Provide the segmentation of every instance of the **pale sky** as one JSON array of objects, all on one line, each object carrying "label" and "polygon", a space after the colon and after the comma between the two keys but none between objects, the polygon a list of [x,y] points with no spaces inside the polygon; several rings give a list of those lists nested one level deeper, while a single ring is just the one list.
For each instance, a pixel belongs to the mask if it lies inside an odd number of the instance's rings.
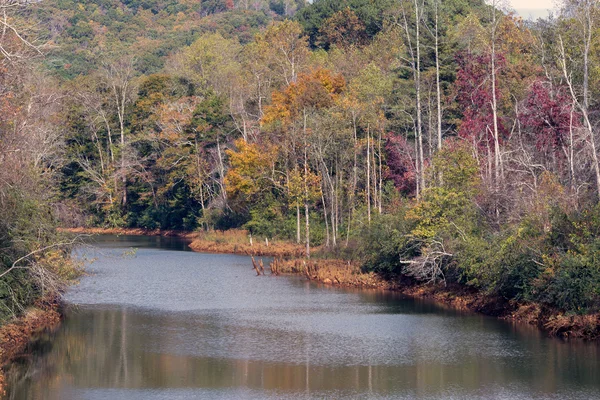
[{"label": "pale sky", "polygon": [[518,9],[551,9],[553,6],[553,0],[509,0],[513,8]]},{"label": "pale sky", "polygon": [[554,7],[555,0],[508,0],[511,5],[523,18],[528,19],[536,20],[538,18],[544,18],[548,16],[548,11]]}]

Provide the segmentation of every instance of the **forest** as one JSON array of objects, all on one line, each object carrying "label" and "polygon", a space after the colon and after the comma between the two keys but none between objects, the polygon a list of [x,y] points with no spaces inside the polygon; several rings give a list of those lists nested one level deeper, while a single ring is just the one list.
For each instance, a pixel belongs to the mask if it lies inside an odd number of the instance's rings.
[{"label": "forest", "polygon": [[432,284],[457,284],[516,302],[531,302],[576,315],[600,312],[600,82],[600,5],[591,0],[564,0],[548,19],[523,20],[499,0],[267,0],[132,0],[44,1],[0,0],[0,231],[0,320],[15,316],[47,291],[75,273],[77,267],[67,262],[73,240],[56,231],[56,227],[109,227],[194,231],[244,229],[257,237],[286,240],[306,246],[305,256],[359,260],[363,269],[391,279],[405,278]]}]

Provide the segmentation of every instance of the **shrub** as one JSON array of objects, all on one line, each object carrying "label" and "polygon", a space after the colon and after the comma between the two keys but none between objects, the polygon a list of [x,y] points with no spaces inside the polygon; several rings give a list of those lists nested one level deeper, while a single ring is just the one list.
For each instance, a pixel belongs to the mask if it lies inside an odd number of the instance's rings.
[{"label": "shrub", "polygon": [[360,229],[359,234],[360,239],[358,249],[358,253],[363,261],[363,271],[370,272],[375,272],[384,275],[396,275],[401,273],[402,267],[400,255],[405,249],[408,241],[407,236],[413,226],[411,222],[405,219],[405,209],[400,209],[394,214],[375,215],[370,225],[365,225]]}]

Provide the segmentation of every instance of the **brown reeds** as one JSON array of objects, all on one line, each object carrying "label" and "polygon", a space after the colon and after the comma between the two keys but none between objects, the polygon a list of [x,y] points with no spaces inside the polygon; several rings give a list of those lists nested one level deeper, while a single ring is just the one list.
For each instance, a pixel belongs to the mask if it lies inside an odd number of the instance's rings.
[{"label": "brown reeds", "polygon": [[392,284],[373,273],[365,273],[361,272],[359,265],[348,261],[332,259],[313,260],[299,259],[291,259],[287,260],[275,258],[271,264],[271,271],[275,274],[303,274],[307,279],[327,284],[331,284],[351,287],[374,288],[391,288]]}]

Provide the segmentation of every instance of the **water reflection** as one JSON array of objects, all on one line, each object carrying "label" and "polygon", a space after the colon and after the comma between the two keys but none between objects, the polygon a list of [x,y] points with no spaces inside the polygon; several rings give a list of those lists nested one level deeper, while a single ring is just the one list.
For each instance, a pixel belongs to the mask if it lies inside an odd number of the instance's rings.
[{"label": "water reflection", "polygon": [[420,398],[579,399],[600,398],[600,347],[594,344],[563,342],[546,338],[538,331],[480,316],[442,309],[427,302],[410,300],[392,293],[325,288],[294,278],[254,277],[245,257],[206,255],[147,249],[130,259],[102,258],[94,267],[94,273],[68,295],[74,305],[59,333],[40,341],[38,355],[9,370],[10,399],[315,398]]},{"label": "water reflection", "polygon": [[95,235],[90,237],[87,241],[89,244],[98,248],[109,248],[113,249],[118,248],[149,248],[180,251],[192,251],[188,246],[191,241],[185,238],[170,236],[148,236],[126,235]]}]

